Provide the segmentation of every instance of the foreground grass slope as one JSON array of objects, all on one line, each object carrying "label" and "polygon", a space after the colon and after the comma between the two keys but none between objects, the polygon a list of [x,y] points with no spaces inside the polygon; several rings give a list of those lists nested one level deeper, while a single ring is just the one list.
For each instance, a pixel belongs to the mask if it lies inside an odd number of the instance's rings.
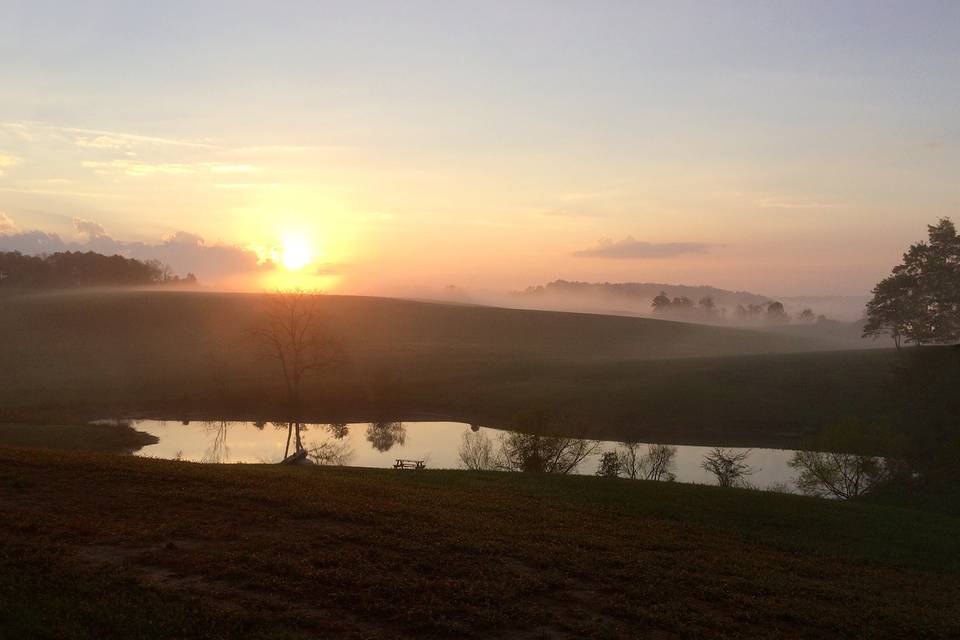
[{"label": "foreground grass slope", "polygon": [[[323,301],[325,322],[340,347],[339,363],[310,388],[306,407],[314,420],[361,420],[388,417],[442,416],[508,428],[518,412],[532,407],[562,410],[572,418],[565,430],[599,436],[672,437],[675,442],[789,446],[836,416],[876,411],[883,399],[882,382],[895,355],[889,350],[819,353],[830,345],[816,339],[637,318],[434,304],[385,299],[329,296]],[[0,420],[61,420],[147,413],[171,418],[201,414],[235,418],[274,417],[282,411],[280,385],[272,364],[259,358],[249,335],[262,311],[262,296],[179,292],[78,292],[3,297],[0,307]]]},{"label": "foreground grass slope", "polygon": [[524,475],[200,465],[91,454],[0,448],[0,637],[98,638],[103,637],[471,637],[956,637],[960,630],[960,521],[956,518],[863,504],[845,504],[765,493],[634,481]]}]

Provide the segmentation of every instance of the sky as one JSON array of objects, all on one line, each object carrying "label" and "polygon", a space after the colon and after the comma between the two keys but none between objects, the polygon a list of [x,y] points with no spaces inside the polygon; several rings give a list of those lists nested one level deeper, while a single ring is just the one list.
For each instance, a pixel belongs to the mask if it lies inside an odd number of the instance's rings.
[{"label": "sky", "polygon": [[[706,284],[773,295],[865,295],[940,216],[960,217],[960,2],[623,2],[519,1],[369,2],[0,2],[0,248],[108,247],[131,255],[160,254],[181,271],[192,268],[204,282],[237,288],[263,288],[303,281],[344,293],[403,293],[447,286],[505,291],[558,279]],[[287,266],[271,270],[257,264],[270,260]]]}]

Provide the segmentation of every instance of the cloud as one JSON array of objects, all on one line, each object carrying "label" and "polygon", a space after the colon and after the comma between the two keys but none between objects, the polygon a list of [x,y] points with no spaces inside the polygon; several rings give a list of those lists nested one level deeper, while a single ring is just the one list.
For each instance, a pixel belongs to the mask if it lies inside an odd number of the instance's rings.
[{"label": "cloud", "polygon": [[75,217],[73,220],[74,227],[78,234],[87,238],[90,239],[106,236],[106,232],[103,226],[96,222],[81,218]]},{"label": "cloud", "polygon": [[258,171],[258,168],[249,164],[231,164],[216,162],[208,162],[201,165],[208,168],[209,168],[211,172],[218,174],[252,173]]},{"label": "cloud", "polygon": [[236,189],[240,190],[259,189],[275,189],[280,187],[282,183],[272,182],[257,183],[255,182],[246,182],[244,183],[215,183],[214,186],[219,189]]},{"label": "cloud", "polygon": [[84,161],[80,164],[84,167],[94,169],[96,173],[105,174],[115,171],[130,176],[171,175],[180,175],[196,173],[197,169],[194,165],[182,163],[153,163],[130,160],[113,160],[111,161]]},{"label": "cloud", "polygon": [[98,222],[74,217],[74,225],[80,237],[78,241],[66,241],[58,234],[35,230],[16,231],[8,217],[0,215],[0,251],[17,251],[31,255],[49,254],[66,251],[93,251],[109,255],[117,254],[140,260],[159,260],[168,265],[178,274],[194,273],[203,282],[209,284],[226,281],[239,276],[248,275],[274,268],[273,263],[261,263],[255,252],[239,246],[223,244],[207,244],[201,236],[185,231],[178,231],[159,243],[127,242],[112,238]]},{"label": "cloud", "polygon": [[85,128],[58,126],[35,121],[24,121],[20,122],[0,122],[0,128],[12,131],[19,131],[28,136],[32,135],[30,130],[40,130],[65,136],[73,141],[77,146],[99,148],[119,148],[136,144],[145,144],[169,146],[177,146],[208,149],[219,149],[219,146],[202,141],[167,138],[137,134]]},{"label": "cloud", "polygon": [[779,198],[763,198],[754,202],[755,207],[769,209],[822,209],[841,208],[847,205],[841,202],[798,200]]},{"label": "cloud", "polygon": [[644,259],[674,257],[679,255],[695,253],[706,253],[712,246],[708,244],[692,242],[679,242],[657,243],[639,241],[630,236],[617,242],[610,239],[601,240],[596,247],[577,251],[572,254],[577,257],[588,257],[612,259]]},{"label": "cloud", "polygon": [[80,147],[98,149],[125,149],[133,145],[131,140],[107,135],[92,136],[94,137],[78,136],[75,140],[75,144]]},{"label": "cloud", "polygon": [[4,213],[0,211],[0,234],[4,234],[11,233],[15,232],[17,228],[12,219],[11,219]]},{"label": "cloud", "polygon": [[599,214],[580,210],[560,208],[558,209],[550,209],[539,212],[540,216],[555,218],[587,218],[600,217]]},{"label": "cloud", "polygon": [[24,254],[37,255],[69,250],[68,246],[58,234],[45,232],[37,230],[30,230],[18,232],[0,234],[0,251],[18,251]]},{"label": "cloud", "polygon": [[181,175],[194,174],[206,171],[219,175],[244,174],[253,173],[259,171],[258,167],[248,164],[228,164],[219,162],[177,163],[164,162],[154,163],[141,160],[119,159],[105,161],[88,160],[81,162],[81,166],[92,169],[97,173],[103,175],[113,172],[136,177],[159,175]]},{"label": "cloud", "polygon": [[198,246],[204,244],[204,239],[200,235],[184,231],[177,231],[167,238],[166,243],[167,245],[176,244]]}]

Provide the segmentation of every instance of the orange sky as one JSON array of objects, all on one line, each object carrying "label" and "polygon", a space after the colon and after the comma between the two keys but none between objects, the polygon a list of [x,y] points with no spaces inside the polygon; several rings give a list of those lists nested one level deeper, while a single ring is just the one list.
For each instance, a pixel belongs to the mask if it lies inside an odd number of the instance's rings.
[{"label": "orange sky", "polygon": [[[281,277],[292,283],[317,274],[323,288],[348,292],[408,292],[453,285],[502,291],[558,279],[700,283],[772,294],[863,294],[940,215],[959,216],[960,96],[956,7],[927,5],[908,12],[868,4],[726,7],[689,3],[609,4],[602,12],[577,3],[452,5],[422,2],[394,5],[294,3],[297,21],[265,5],[192,5],[61,7],[54,22],[42,3],[18,4],[0,24],[0,234],[56,232],[64,243],[87,241],[87,220],[118,241],[157,244],[179,231],[200,235],[205,246],[228,244],[281,260],[284,245],[295,246],[305,264]],[[214,270],[197,274],[207,283],[256,288],[276,284],[276,278]]]}]

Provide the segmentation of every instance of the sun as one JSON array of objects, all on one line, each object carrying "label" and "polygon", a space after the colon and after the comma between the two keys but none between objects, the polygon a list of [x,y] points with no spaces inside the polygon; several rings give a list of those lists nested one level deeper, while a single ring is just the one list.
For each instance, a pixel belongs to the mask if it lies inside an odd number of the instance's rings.
[{"label": "sun", "polygon": [[313,259],[313,253],[307,239],[301,236],[288,236],[283,238],[282,245],[280,252],[280,261],[285,269],[289,271],[299,271],[309,264]]}]

